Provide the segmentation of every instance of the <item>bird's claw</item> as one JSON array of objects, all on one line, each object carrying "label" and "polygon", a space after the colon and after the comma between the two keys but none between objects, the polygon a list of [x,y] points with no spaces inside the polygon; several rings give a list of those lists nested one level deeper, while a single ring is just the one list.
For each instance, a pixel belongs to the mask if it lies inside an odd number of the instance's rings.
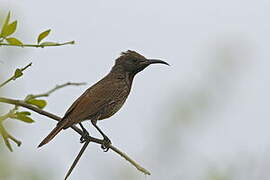
[{"label": "bird's claw", "polygon": [[88,137],[89,137],[89,133],[86,131],[84,131],[80,139],[80,143],[82,143],[86,142]]},{"label": "bird's claw", "polygon": [[106,152],[109,150],[111,143],[110,139],[106,136],[105,136],[103,140],[103,144],[102,142],[101,147],[105,153]]}]

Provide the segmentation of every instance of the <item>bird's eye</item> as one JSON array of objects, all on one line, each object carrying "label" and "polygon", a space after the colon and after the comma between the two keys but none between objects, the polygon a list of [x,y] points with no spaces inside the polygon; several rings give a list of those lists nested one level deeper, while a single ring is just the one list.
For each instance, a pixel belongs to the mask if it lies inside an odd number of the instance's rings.
[{"label": "bird's eye", "polygon": [[135,63],[137,62],[137,59],[132,59],[132,62]]}]

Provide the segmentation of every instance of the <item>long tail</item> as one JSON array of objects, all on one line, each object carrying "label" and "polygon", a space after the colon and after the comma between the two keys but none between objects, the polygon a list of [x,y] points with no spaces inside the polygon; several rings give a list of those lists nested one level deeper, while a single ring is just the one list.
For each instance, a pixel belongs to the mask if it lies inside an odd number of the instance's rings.
[{"label": "long tail", "polygon": [[37,146],[40,147],[46,144],[52,140],[66,125],[67,123],[68,125],[68,121],[64,119],[62,119],[57,125],[49,134],[47,137],[42,140],[42,142]]}]

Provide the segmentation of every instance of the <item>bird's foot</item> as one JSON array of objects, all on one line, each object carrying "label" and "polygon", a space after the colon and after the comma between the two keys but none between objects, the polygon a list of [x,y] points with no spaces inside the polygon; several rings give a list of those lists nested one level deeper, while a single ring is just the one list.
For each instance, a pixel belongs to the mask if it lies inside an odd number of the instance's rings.
[{"label": "bird's foot", "polygon": [[105,153],[106,152],[109,150],[111,143],[110,139],[106,136],[104,136],[103,142],[101,146],[101,147]]},{"label": "bird's foot", "polygon": [[88,131],[87,132],[84,128],[83,133],[80,139],[80,143],[82,143],[86,142],[89,137],[90,137]]}]

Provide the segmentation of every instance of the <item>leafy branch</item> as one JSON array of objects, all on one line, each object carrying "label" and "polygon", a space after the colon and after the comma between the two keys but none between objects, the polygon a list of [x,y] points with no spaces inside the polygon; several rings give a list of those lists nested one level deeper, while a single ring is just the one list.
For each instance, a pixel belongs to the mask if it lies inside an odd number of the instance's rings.
[{"label": "leafy branch", "polygon": [[12,44],[4,43],[0,43],[0,46],[8,46],[23,47],[30,47],[43,48],[48,47],[61,46],[71,44],[75,44],[75,41],[69,41],[67,42],[61,43],[51,42],[47,42],[40,44],[20,44],[22,45],[18,44]]},{"label": "leafy branch", "polygon": [[[9,112],[1,116],[0,117],[0,134],[3,138],[6,145],[10,151],[13,151],[10,141],[11,140],[17,144],[17,146],[21,146],[21,141],[17,139],[8,132],[4,126],[3,123],[6,119],[15,119],[28,123],[32,123],[35,121],[30,117],[31,113],[27,111],[18,111],[19,107],[19,106],[15,105]],[[28,104],[30,104],[37,107],[38,108],[42,109],[43,108],[47,105],[46,101],[42,99],[37,99],[41,97],[46,97],[48,96],[55,91],[61,88],[68,86],[77,86],[86,84],[84,83],[73,83],[69,82],[61,85],[58,85],[54,88],[45,93],[41,94],[35,94],[37,95],[30,94],[25,97],[23,101],[24,102]],[[23,71],[25,70],[33,64],[29,63],[28,65],[22,68],[17,68],[12,76],[2,83],[0,84],[0,88],[7,84],[8,83],[12,80],[15,80],[23,75]]]},{"label": "leafy branch", "polygon": [[21,145],[21,141],[18,140],[9,133],[7,132],[2,123],[5,120],[12,117],[13,116],[16,109],[15,108],[11,110],[10,111],[10,112],[0,117],[0,133],[3,138],[6,145],[10,151],[13,151],[11,145],[9,141],[9,139],[13,141],[18,145],[16,146],[20,146]]},{"label": "leafy branch", "polygon": [[37,38],[37,44],[24,44],[21,40],[17,39],[19,38],[11,37],[12,34],[14,34],[17,28],[17,20],[14,21],[10,23],[10,15],[11,13],[9,12],[5,20],[1,30],[0,37],[0,46],[7,46],[26,47],[33,47],[40,48],[56,46],[61,46],[71,44],[75,44],[75,41],[70,41],[62,43],[54,42],[42,42],[42,40],[46,38],[49,34],[51,31],[51,29],[49,29],[39,34]]},{"label": "leafy branch", "polygon": [[15,80],[23,75],[23,71],[25,70],[33,64],[31,63],[30,63],[24,67],[19,69],[19,68],[16,69],[13,75],[14,76],[12,76],[8,79],[2,83],[0,84],[0,88],[7,84],[8,83],[13,80]]}]

